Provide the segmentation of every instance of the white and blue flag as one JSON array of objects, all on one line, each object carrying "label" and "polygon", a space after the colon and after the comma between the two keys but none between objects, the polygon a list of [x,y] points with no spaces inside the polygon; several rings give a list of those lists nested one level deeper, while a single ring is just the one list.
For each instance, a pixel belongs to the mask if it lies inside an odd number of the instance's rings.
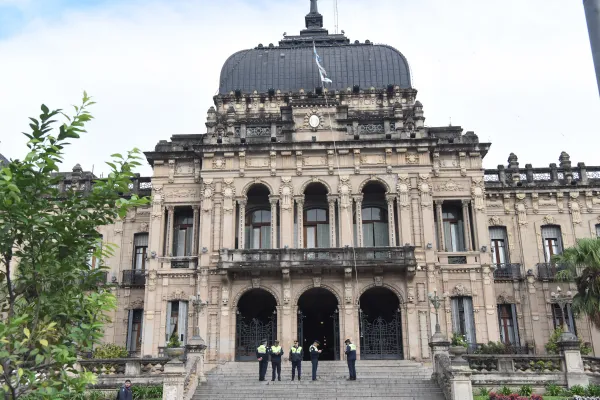
[{"label": "white and blue flag", "polygon": [[331,79],[327,78],[327,74],[326,70],[322,67],[321,63],[321,59],[317,53],[316,47],[314,41],[313,43],[313,47],[315,58],[316,63],[318,68],[321,80],[324,83],[332,83]]}]

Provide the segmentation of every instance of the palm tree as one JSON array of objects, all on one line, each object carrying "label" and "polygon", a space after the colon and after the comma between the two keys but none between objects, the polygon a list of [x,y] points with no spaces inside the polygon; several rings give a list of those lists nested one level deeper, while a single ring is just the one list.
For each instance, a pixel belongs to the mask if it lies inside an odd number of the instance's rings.
[{"label": "palm tree", "polygon": [[587,315],[590,320],[596,327],[600,328],[600,239],[596,238],[586,238],[577,240],[576,245],[567,249],[560,255],[554,256],[552,260],[565,268],[557,274],[557,279],[565,281],[575,281],[577,288],[577,292],[573,298],[572,311],[576,314],[581,313]]}]

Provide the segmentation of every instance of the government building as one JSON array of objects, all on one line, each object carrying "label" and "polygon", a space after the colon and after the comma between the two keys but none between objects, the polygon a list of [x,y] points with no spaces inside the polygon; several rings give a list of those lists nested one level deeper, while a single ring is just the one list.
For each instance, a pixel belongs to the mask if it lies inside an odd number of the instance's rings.
[{"label": "government building", "polygon": [[[223,63],[218,92],[206,116],[205,128],[193,134],[174,135],[145,153],[153,170],[152,177],[133,180],[133,193],[152,195],[150,206],[130,212],[125,218],[100,229],[104,241],[120,246],[114,256],[104,261],[119,304],[103,340],[123,346],[138,357],[159,356],[173,333],[184,343],[199,335],[207,345],[205,362],[208,368],[224,361],[255,360],[255,348],[261,339],[280,340],[286,350],[296,338],[307,348],[315,340],[322,342],[322,360],[343,359],[343,342],[348,336],[356,343],[360,359],[396,359],[431,360],[430,340],[437,316],[428,298],[434,292],[443,300],[438,313],[442,332],[464,334],[471,346],[492,341],[511,345],[515,351],[542,354],[551,333],[566,320],[567,326],[600,355],[600,335],[585,317],[574,316],[567,304],[565,316],[550,294],[558,289],[575,291],[574,283],[558,283],[551,257],[574,245],[578,238],[595,237],[600,233],[600,168],[572,162],[567,153],[547,156],[557,162],[544,167],[521,163],[514,153],[494,170],[482,168],[490,143],[481,143],[476,133],[457,126],[428,127],[424,106],[417,98],[407,59],[395,47],[350,39],[343,34],[330,34],[325,28],[315,0],[311,1],[305,29],[278,42],[235,53]],[[77,166],[63,181],[62,188],[83,187],[94,177]],[[327,75],[332,82],[323,84],[315,58],[315,50]]]}]

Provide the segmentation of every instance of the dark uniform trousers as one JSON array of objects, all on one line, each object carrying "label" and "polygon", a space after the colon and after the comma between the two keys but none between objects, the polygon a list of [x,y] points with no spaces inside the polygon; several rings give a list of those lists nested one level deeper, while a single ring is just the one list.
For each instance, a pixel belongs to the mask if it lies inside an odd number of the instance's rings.
[{"label": "dark uniform trousers", "polygon": [[259,362],[259,380],[263,381],[265,378],[268,367],[268,356],[265,354]]},{"label": "dark uniform trousers", "polygon": [[312,380],[316,380],[317,379],[317,375],[318,361],[320,360],[316,359],[311,359],[312,367]]},{"label": "dark uniform trousers", "polygon": [[355,369],[356,360],[354,359],[350,360],[347,360],[347,362],[349,370],[349,375],[350,379],[356,379],[356,367]]},{"label": "dark uniform trousers", "polygon": [[295,372],[297,368],[298,374],[298,378],[300,381],[301,377],[301,360],[297,360],[299,361],[292,361],[292,380],[294,380],[295,376]]},{"label": "dark uniform trousers", "polygon": [[272,366],[272,380],[274,381],[277,374],[278,379],[281,380],[281,361],[273,361],[271,362]]}]

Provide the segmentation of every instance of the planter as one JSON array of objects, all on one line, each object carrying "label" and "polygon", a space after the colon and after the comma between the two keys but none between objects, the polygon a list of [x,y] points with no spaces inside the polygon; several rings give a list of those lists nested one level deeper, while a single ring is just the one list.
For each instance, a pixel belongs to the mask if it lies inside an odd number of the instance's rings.
[{"label": "planter", "polygon": [[174,347],[176,348],[171,347],[171,348],[168,347],[164,349],[164,352],[166,356],[173,360],[181,358],[184,354],[185,350],[183,347]]},{"label": "planter", "polygon": [[453,361],[457,362],[464,361],[462,357],[464,355],[467,353],[467,348],[463,346],[450,346],[449,351],[449,352],[453,357]]}]

